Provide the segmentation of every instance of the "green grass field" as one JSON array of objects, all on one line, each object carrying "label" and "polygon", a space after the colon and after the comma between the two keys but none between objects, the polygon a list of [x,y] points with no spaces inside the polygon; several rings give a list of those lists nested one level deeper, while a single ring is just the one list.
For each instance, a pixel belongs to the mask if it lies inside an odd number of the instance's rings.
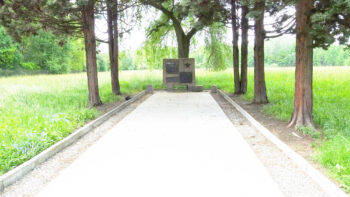
[{"label": "green grass field", "polygon": [[[99,112],[93,109],[88,109],[87,84],[85,74],[69,74],[67,75],[51,75],[29,76],[0,78],[0,174],[4,173],[34,156],[68,135],[77,128],[83,125],[88,121],[98,116]],[[152,78],[152,74],[140,72],[136,73],[128,72],[122,72],[121,91],[126,94],[133,94],[138,92],[145,88],[146,84],[159,84],[156,88],[160,87],[161,82],[159,77]],[[120,100],[120,96],[114,96],[111,92],[110,78],[109,73],[100,73],[99,79],[101,100],[106,103]]]},{"label": "green grass field", "polygon": [[[88,109],[86,74],[70,74],[68,75],[29,76],[0,78],[0,174],[4,173],[34,156],[51,145],[57,142],[88,121],[98,116],[99,112],[93,109]],[[315,147],[315,159],[327,168],[331,174],[343,183],[348,192],[350,188],[350,83],[350,67],[314,67],[314,117],[316,124],[321,126],[325,138],[321,140],[320,145]],[[266,68],[266,75],[267,90],[270,103],[264,107],[264,112],[286,121],[290,118],[293,108],[294,78],[294,68]],[[134,94],[144,89],[146,85],[151,84],[157,89],[162,88],[162,77],[160,71],[122,71],[121,76],[121,91],[126,94]],[[196,77],[197,83],[209,89],[213,84],[227,92],[233,92],[233,78],[232,70],[221,72],[210,72],[199,70]],[[111,94],[110,73],[100,73],[99,78],[101,98],[103,102],[112,102],[122,99]],[[248,94],[242,97],[248,100],[253,97],[253,73],[250,68]]]}]

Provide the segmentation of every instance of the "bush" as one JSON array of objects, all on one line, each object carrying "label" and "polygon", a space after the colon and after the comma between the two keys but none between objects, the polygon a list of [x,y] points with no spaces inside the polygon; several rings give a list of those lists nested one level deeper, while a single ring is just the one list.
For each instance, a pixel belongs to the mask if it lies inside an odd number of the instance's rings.
[{"label": "bush", "polygon": [[62,37],[58,37],[49,32],[39,31],[38,35],[29,37],[24,39],[23,46],[23,51],[24,61],[31,62],[36,65],[43,70],[47,70],[48,72],[53,74],[70,72],[70,64],[73,57],[71,56],[72,47],[69,39],[66,41],[67,38]]},{"label": "bush", "polygon": [[97,55],[97,62],[98,70],[99,72],[103,72],[107,71],[107,67],[106,62],[104,59],[101,55]]},{"label": "bush", "polygon": [[0,27],[0,69],[13,69],[17,66],[19,65],[20,60],[21,56],[18,49],[18,45],[15,43],[13,41],[10,36],[8,36],[5,32],[4,28],[1,25]]},{"label": "bush", "polygon": [[13,69],[14,67],[15,58],[15,54],[17,49],[14,47],[10,47],[12,48],[0,49],[0,68],[5,69]]},{"label": "bush", "polygon": [[41,68],[39,66],[32,62],[22,62],[21,65],[22,68],[29,70],[38,70]]},{"label": "bush", "polygon": [[70,68],[68,62],[70,61],[68,60],[60,61],[63,59],[61,58],[54,58],[48,61],[47,60],[48,67],[48,71],[52,74],[57,74],[66,73],[70,72]]}]

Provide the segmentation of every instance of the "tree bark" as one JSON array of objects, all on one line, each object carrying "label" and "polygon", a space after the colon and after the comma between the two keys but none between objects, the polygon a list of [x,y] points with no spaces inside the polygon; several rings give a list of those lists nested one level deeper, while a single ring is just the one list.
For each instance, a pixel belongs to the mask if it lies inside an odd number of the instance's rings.
[{"label": "tree bark", "polygon": [[114,62],[113,56],[114,52],[113,51],[114,47],[113,46],[114,42],[113,25],[112,6],[112,3],[114,3],[110,0],[108,1],[107,2],[107,18],[108,36],[108,40],[109,52],[110,68],[114,67],[113,66],[113,60]]},{"label": "tree bark", "polygon": [[249,27],[248,20],[246,17],[246,16],[248,12],[248,6],[244,5],[242,7],[241,30],[241,39],[242,37],[241,46],[241,93],[245,94],[247,91],[247,87],[248,83],[247,80],[248,60],[248,29]]},{"label": "tree bark", "polygon": [[119,53],[118,32],[118,15],[117,11],[118,1],[116,0],[109,0],[107,4],[107,22],[108,28],[109,50],[109,54],[111,73],[111,77],[112,93],[117,95],[121,94],[120,90],[119,75]]},{"label": "tree bark", "polygon": [[94,10],[95,0],[89,0],[87,4],[83,8],[82,12],[83,28],[85,45],[86,57],[87,76],[88,80],[89,102],[89,107],[92,107],[97,106],[102,104],[99,94],[98,83],[98,76],[96,58],[96,44],[95,31]]},{"label": "tree bark", "polygon": [[113,48],[113,66],[111,63],[111,76],[112,88],[112,92],[117,95],[120,95],[121,93],[120,89],[119,76],[119,38],[118,19],[118,0],[114,0],[114,8],[112,13],[113,23]]},{"label": "tree bark", "polygon": [[294,111],[288,126],[290,127],[294,126],[297,127],[304,126],[313,127],[314,126],[312,114],[313,110],[313,92],[312,88],[313,76],[313,49],[312,45],[311,24],[311,11],[313,7],[313,1],[307,0],[299,0],[297,4],[296,27],[296,61],[295,84]]},{"label": "tree bark", "polygon": [[236,4],[236,0],[231,0],[231,10],[232,16],[231,14],[232,26],[232,31],[233,39],[232,43],[233,51],[233,61],[234,79],[234,86],[235,88],[234,93],[236,94],[240,94],[241,92],[240,76],[239,65],[239,59],[238,40],[238,30],[237,21]]},{"label": "tree bark", "polygon": [[178,51],[178,58],[189,58],[190,46],[190,38],[183,33],[182,29],[176,29],[180,27],[175,27],[176,37],[177,37]]},{"label": "tree bark", "polygon": [[255,31],[254,55],[254,98],[253,103],[259,104],[268,103],[268,99],[267,97],[265,80],[264,65],[264,41],[265,37],[264,24],[264,17],[265,1],[260,1],[255,4],[255,9],[260,11],[260,12],[259,16],[255,19],[255,23],[254,27]]}]

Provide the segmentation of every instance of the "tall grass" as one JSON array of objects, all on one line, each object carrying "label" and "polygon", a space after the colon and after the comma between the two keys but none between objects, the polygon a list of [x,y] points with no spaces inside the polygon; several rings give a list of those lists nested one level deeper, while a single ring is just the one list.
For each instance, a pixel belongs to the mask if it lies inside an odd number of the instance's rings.
[{"label": "tall grass", "polygon": [[[26,161],[68,135],[78,127],[99,115],[98,111],[94,109],[88,109],[88,98],[86,74],[69,74],[67,75],[47,75],[10,77],[0,78],[0,174],[4,173],[18,165]],[[121,72],[121,91],[126,94],[134,94],[144,89],[147,84],[154,84],[158,89],[161,85],[160,77],[153,77],[154,73],[143,72]],[[122,97],[113,95],[111,91],[110,77],[109,73],[99,73],[100,94],[103,102],[119,101]]]}]

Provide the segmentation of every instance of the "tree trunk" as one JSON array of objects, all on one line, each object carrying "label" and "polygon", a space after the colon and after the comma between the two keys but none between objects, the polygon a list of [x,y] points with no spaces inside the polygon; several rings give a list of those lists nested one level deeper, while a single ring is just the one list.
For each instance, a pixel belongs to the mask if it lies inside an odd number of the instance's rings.
[{"label": "tree trunk", "polygon": [[296,27],[296,60],[295,83],[295,87],[294,110],[289,125],[289,127],[293,126],[297,127],[302,126],[308,126],[313,128],[314,124],[313,123],[312,110],[313,112],[313,92],[312,88],[313,76],[313,54],[311,30],[311,11],[313,7],[313,1],[305,0],[299,0],[297,4]]},{"label": "tree trunk", "polygon": [[119,38],[118,19],[118,9],[117,11],[118,5],[118,0],[114,0],[114,5],[112,14],[113,22],[113,64],[111,64],[111,76],[112,88],[112,92],[117,95],[119,95],[121,94],[120,90],[119,75],[119,44],[118,40]]},{"label": "tree trunk", "polygon": [[255,9],[260,11],[259,17],[255,19],[255,33],[254,54],[254,98],[253,103],[259,104],[268,103],[268,101],[266,91],[265,77],[264,68],[264,41],[265,37],[264,24],[264,11],[265,3],[264,1],[260,1],[255,4]]},{"label": "tree trunk", "polygon": [[89,0],[87,4],[83,8],[82,12],[83,28],[85,44],[86,57],[87,75],[88,80],[89,100],[89,106],[91,107],[101,105],[102,103],[100,99],[98,85],[98,76],[96,58],[96,46],[94,18],[94,9],[95,1],[93,0]]},{"label": "tree trunk", "polygon": [[[110,68],[112,69],[114,63],[113,54],[114,54],[113,49],[114,49],[113,44],[114,44],[113,23],[112,6],[113,2],[110,0],[107,3],[107,18],[108,36],[108,40],[109,52]],[[113,81],[112,83],[112,88],[113,86]],[[112,75],[111,78],[113,78]]]},{"label": "tree trunk", "polygon": [[177,35],[178,49],[178,58],[189,58],[190,46],[190,39],[187,38],[187,36],[181,33],[182,34],[175,34]]},{"label": "tree trunk", "polygon": [[238,40],[238,32],[237,21],[236,6],[236,2],[235,0],[231,0],[231,10],[232,14],[231,18],[232,22],[232,31],[233,39],[232,43],[233,51],[233,56],[234,84],[235,89],[234,92],[236,94],[240,94],[241,92],[240,76],[239,65],[239,59]]},{"label": "tree trunk", "polygon": [[245,94],[247,91],[247,78],[248,60],[248,28],[249,28],[248,24],[248,20],[246,17],[246,16],[248,12],[248,6],[244,6],[246,5],[242,6],[242,10],[241,27],[241,39],[242,37],[241,46],[241,93]]}]

